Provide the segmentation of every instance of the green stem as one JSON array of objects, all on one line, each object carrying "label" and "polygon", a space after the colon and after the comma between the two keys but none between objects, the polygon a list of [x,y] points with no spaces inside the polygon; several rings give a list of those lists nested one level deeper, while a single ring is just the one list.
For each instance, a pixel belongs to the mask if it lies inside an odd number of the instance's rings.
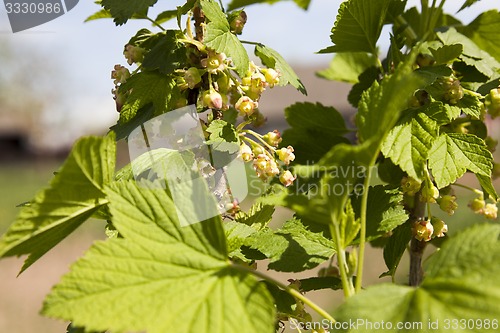
[{"label": "green stem", "polygon": [[372,166],[371,168],[372,162],[368,168],[366,176],[364,181],[363,188],[364,189],[363,194],[361,201],[360,224],[360,236],[359,251],[357,269],[355,287],[356,292],[360,292],[362,285],[363,272],[364,264],[364,258],[366,243],[366,223],[367,209],[369,186],[371,181],[372,173]]},{"label": "green stem", "polygon": [[324,318],[328,320],[332,323],[336,323],[336,320],[322,308],[297,290],[288,286],[273,278],[261,272],[257,271],[245,266],[237,264],[232,264],[233,267],[237,269],[254,275],[277,286],[295,298],[301,301],[308,306],[317,313]]},{"label": "green stem", "polygon": [[471,187],[469,186],[457,183],[456,183],[451,184],[451,185],[463,188],[473,192],[477,194],[482,196],[484,195],[482,191]]},{"label": "green stem", "polygon": [[337,254],[339,271],[341,279],[344,296],[347,298],[354,294],[354,287],[352,283],[352,279],[348,276],[347,271],[347,264],[345,250],[342,243],[343,243],[340,237],[340,233],[338,223],[335,223],[335,218],[332,214],[331,218],[330,231],[335,241],[337,249]]},{"label": "green stem", "polygon": [[258,46],[263,46],[263,44],[258,42],[254,42],[250,41],[240,40],[241,43],[246,44]]},{"label": "green stem", "polygon": [[154,20],[149,17],[146,16],[145,19],[149,21],[155,26],[156,26],[162,30],[162,31],[166,31],[166,29],[164,28],[158,23]]},{"label": "green stem", "polygon": [[243,131],[242,132],[251,134],[253,136],[266,146],[268,149],[274,152],[276,149],[268,144],[265,140],[263,140],[260,134],[248,129]]}]

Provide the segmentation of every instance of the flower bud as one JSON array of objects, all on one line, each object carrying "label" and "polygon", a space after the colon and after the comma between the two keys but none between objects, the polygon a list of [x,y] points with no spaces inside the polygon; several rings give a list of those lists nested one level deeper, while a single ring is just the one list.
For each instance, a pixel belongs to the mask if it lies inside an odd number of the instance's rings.
[{"label": "flower bud", "polygon": [[415,223],[413,227],[413,233],[415,238],[420,241],[430,241],[434,232],[434,229],[432,224],[427,220],[424,220],[416,222]]},{"label": "flower bud", "polygon": [[130,77],[130,73],[128,69],[118,64],[114,66],[114,70],[111,73],[111,78],[114,79],[114,84],[117,85],[120,83],[125,83],[128,78]]},{"label": "flower bud", "polygon": [[439,196],[439,190],[432,183],[427,185],[427,184],[422,188],[420,200],[423,202],[432,203],[436,203],[436,200]]},{"label": "flower bud", "polygon": [[443,237],[446,235],[444,234],[448,232],[448,227],[441,219],[434,217],[432,217],[431,222],[434,230],[433,233],[433,237],[439,237],[437,238]]},{"label": "flower bud", "polygon": [[248,162],[252,160],[254,156],[251,147],[244,143],[242,143],[239,151],[238,157],[242,159],[243,161]]},{"label": "flower bud", "polygon": [[194,89],[201,81],[201,76],[199,71],[197,67],[192,67],[187,70],[186,71],[184,75],[184,79],[189,88],[190,89]]},{"label": "flower bud", "polygon": [[438,200],[439,205],[441,210],[442,210],[450,215],[453,215],[455,210],[457,209],[458,205],[456,202],[456,196],[452,195],[443,195],[442,198]]},{"label": "flower bud", "polygon": [[294,180],[297,178],[293,176],[293,175],[289,170],[285,170],[280,176],[279,179],[282,184],[286,187],[287,187],[293,184]]},{"label": "flower bud", "polygon": [[401,184],[403,193],[409,196],[413,196],[419,191],[421,187],[421,183],[411,177],[403,177]]},{"label": "flower bud", "polygon": [[129,44],[128,43],[125,47],[124,53],[123,53],[126,59],[128,64],[131,65],[134,63],[140,63],[143,61],[144,57],[145,49]]},{"label": "flower bud", "polygon": [[497,208],[496,204],[491,203],[487,203],[489,204],[486,204],[483,210],[483,214],[486,218],[491,219],[497,219],[498,208]]},{"label": "flower bud", "polygon": [[280,132],[277,130],[272,131],[274,132],[269,132],[263,136],[263,139],[270,145],[274,147],[277,147],[282,140]]},{"label": "flower bud", "polygon": [[247,15],[245,11],[241,10],[233,14],[228,17],[230,24],[231,31],[235,34],[239,35],[242,33],[245,23],[246,25],[247,19]]},{"label": "flower bud", "polygon": [[497,117],[500,113],[500,87],[492,89],[486,97],[485,102],[486,109],[487,111],[491,116],[493,118]]},{"label": "flower bud", "polygon": [[486,204],[483,198],[481,196],[480,198],[476,198],[469,203],[469,206],[474,213],[481,214]]},{"label": "flower bud", "polygon": [[207,108],[222,109],[223,107],[223,101],[222,97],[217,91],[213,90],[214,91],[206,91],[203,96],[203,102],[204,106],[209,107]]},{"label": "flower bud", "polygon": [[258,103],[253,101],[253,100],[246,96],[241,96],[235,105],[236,110],[238,110],[240,115],[245,116],[249,116],[253,114],[255,110],[258,106]]},{"label": "flower bud", "polygon": [[265,151],[263,147],[259,146],[254,146],[252,149],[253,154],[256,156],[260,155],[261,154],[265,154]]},{"label": "flower bud", "polygon": [[287,146],[289,147],[284,147],[276,151],[277,154],[279,158],[285,165],[289,165],[289,163],[295,159],[295,155],[293,154],[294,150],[292,146]]}]

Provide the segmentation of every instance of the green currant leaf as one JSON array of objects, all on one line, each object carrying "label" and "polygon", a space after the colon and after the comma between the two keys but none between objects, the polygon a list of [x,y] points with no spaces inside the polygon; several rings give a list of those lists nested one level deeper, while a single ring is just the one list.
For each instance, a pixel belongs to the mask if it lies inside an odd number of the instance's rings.
[{"label": "green currant leaf", "polygon": [[[397,189],[391,188],[388,186],[378,185],[370,188],[368,194],[367,210],[370,214],[367,214],[367,240],[371,241],[384,235],[393,230],[408,220],[408,215],[402,205],[400,204],[403,199],[402,193]],[[353,202],[353,206],[357,217],[360,213],[361,201],[361,197],[357,196]]]},{"label": "green currant leaf", "polygon": [[123,123],[119,121],[109,129],[116,134],[116,140],[124,139],[136,128],[142,124],[153,118],[155,110],[152,104],[148,104],[138,110],[134,116],[128,121]]},{"label": "green currant leaf", "polygon": [[374,0],[370,1],[356,0],[349,0],[341,4],[334,27],[332,29],[331,40],[335,45],[319,52],[367,52],[376,55],[378,54],[376,44],[381,32],[391,0]]},{"label": "green currant leaf", "polygon": [[215,150],[233,153],[237,152],[239,149],[239,141],[238,136],[233,125],[226,122],[222,120],[213,120],[210,124],[206,130],[210,134],[209,139],[206,143],[210,145]]},{"label": "green currant leaf", "polygon": [[[391,284],[382,284],[367,288],[366,290],[350,298],[333,314],[339,322],[355,321],[362,317],[366,322],[381,323],[391,324],[394,329],[398,323],[422,323],[421,327],[415,326],[403,331],[413,333],[428,331],[440,333],[448,332],[455,319],[458,324],[453,328],[453,332],[486,332],[491,330],[492,320],[499,320],[500,310],[497,305],[500,301],[500,290],[498,283],[500,253],[499,226],[483,224],[468,229],[446,241],[440,251],[430,258],[424,281],[419,288],[414,288]],[[460,320],[464,320],[466,324],[469,319],[475,322],[480,320],[483,325],[487,320],[490,325],[490,329],[478,325],[473,329],[466,325],[462,325]],[[380,330],[364,326],[352,330],[344,329],[339,332],[379,332]],[[433,328],[428,325],[437,321],[437,325]],[[446,327],[447,320],[450,326]]]},{"label": "green currant leaf", "polygon": [[386,133],[390,131],[398,119],[401,111],[406,108],[409,98],[421,83],[421,78],[413,74],[408,64],[403,64],[398,67],[395,74],[384,79],[381,83],[375,82],[368,90],[363,93],[358,106],[359,108],[356,118],[356,122],[359,130],[359,138],[361,142],[369,140],[381,140],[385,137]]},{"label": "green currant leaf", "polygon": [[[245,7],[254,4],[264,3],[268,4],[272,4],[283,1],[287,1],[285,0],[232,0],[229,4],[227,8],[228,11],[232,11],[232,10]],[[312,0],[294,0],[295,3],[301,8],[305,10],[307,10],[311,1]]]},{"label": "green currant leaf", "polygon": [[491,177],[478,174],[476,174],[476,176],[478,180],[480,185],[485,193],[490,197],[494,200],[497,201],[498,199],[498,195],[494,186],[493,185]]},{"label": "green currant leaf", "polygon": [[247,262],[252,261],[245,257],[241,250],[241,246],[244,245],[247,240],[247,238],[256,233],[258,229],[245,224],[233,221],[227,221],[223,223],[226,239],[229,258],[236,258],[242,261]]},{"label": "green currant leaf", "polygon": [[500,12],[497,10],[491,10],[480,14],[473,22],[463,28],[459,28],[459,31],[471,39],[478,46],[487,52],[500,62],[500,37],[498,33],[500,30]]},{"label": "green currant leaf", "polygon": [[140,14],[146,17],[149,7],[153,6],[158,0],[102,0],[101,5],[104,9],[109,10],[114,19],[115,25],[120,25],[124,24],[131,18],[136,14]]},{"label": "green currant leaf", "polygon": [[235,221],[251,226],[254,226],[260,229],[268,224],[271,220],[275,210],[274,206],[270,205],[265,205],[261,203],[256,203],[251,207],[249,211],[245,212],[238,212],[235,217]]},{"label": "green currant leaf", "polygon": [[167,22],[172,19],[177,17],[178,11],[179,10],[166,10],[168,11],[164,11],[157,15],[157,16],[154,21],[155,23],[160,24]]},{"label": "green currant leaf", "polygon": [[291,85],[303,94],[307,95],[306,89],[300,79],[292,68],[286,61],[278,52],[271,48],[261,44],[260,44],[255,47],[254,52],[256,56],[260,58],[263,64],[268,67],[276,70],[280,73],[279,84],[280,86]]},{"label": "green currant leaf", "polygon": [[0,257],[17,256],[29,254],[22,268],[22,272],[60,242],[94,214],[108,203],[104,191],[104,186],[113,180],[116,155],[115,139],[112,134],[104,138],[90,137],[80,139],[74,146],[68,158],[52,180],[48,188],[38,193],[29,206],[23,207],[15,221],[0,240]]},{"label": "green currant leaf", "polygon": [[460,44],[452,44],[450,45],[444,45],[436,49],[429,48],[434,58],[436,65],[448,64],[458,58],[462,53],[464,47]]},{"label": "green currant leaf", "polygon": [[410,223],[404,223],[395,229],[384,247],[383,254],[384,259],[385,263],[389,270],[380,276],[394,276],[398,267],[402,257],[407,248],[408,244],[412,238],[412,234],[411,227]]},{"label": "green currant leaf", "polygon": [[488,177],[491,177],[491,172],[493,165],[493,158],[491,153],[487,148],[483,140],[472,134],[448,133],[442,133],[434,143],[429,153],[429,166],[432,171],[434,178],[438,188],[442,188],[454,182],[464,174],[468,170],[476,174]]},{"label": "green currant leaf", "polygon": [[113,17],[109,10],[103,9],[101,9],[101,10],[97,12],[86,18],[84,22],[87,22],[99,19],[112,18],[114,18]]},{"label": "green currant leaf", "polygon": [[124,83],[120,87],[119,91],[122,93],[131,92],[121,110],[120,115],[119,124],[124,124],[132,120],[136,115],[140,109],[151,103],[154,109],[154,115],[160,115],[174,108],[172,97],[179,91],[175,80],[173,76],[164,75],[157,72],[148,72],[141,72],[132,76]]},{"label": "green currant leaf", "polygon": [[166,74],[172,74],[176,69],[184,67],[187,58],[186,55],[186,49],[183,44],[178,42],[176,36],[178,31],[174,30],[167,30],[158,40],[154,47],[146,54],[142,63],[143,67],[150,70],[159,69],[160,72]]},{"label": "green currant leaf", "polygon": [[452,107],[451,105],[436,101],[433,101],[428,104],[418,108],[419,112],[422,112],[428,116],[433,120],[440,126],[451,123],[455,119],[459,117],[461,113],[461,109],[457,107]]},{"label": "green currant leaf", "polygon": [[455,28],[450,28],[445,32],[438,32],[437,35],[440,40],[446,45],[452,45],[459,44],[463,45],[463,51],[460,59],[468,65],[476,67],[478,71],[490,78],[494,78],[498,77],[498,72],[500,69],[500,63],[488,53],[479,48],[473,41],[457,31]]},{"label": "green currant leaf", "polygon": [[232,59],[233,62],[239,75],[243,77],[249,69],[249,57],[244,47],[235,34],[231,33],[229,23],[219,4],[212,0],[202,0],[200,4],[206,16],[210,21],[206,26],[205,44],[219,53],[223,53]]},{"label": "green currant leaf", "polygon": [[462,6],[459,10],[460,11],[461,11],[471,6],[477,2],[481,0],[466,0]]},{"label": "green currant leaf", "polygon": [[120,182],[107,189],[114,225],[123,237],[96,242],[82,259],[78,260],[47,297],[42,311],[44,315],[72,321],[75,325],[84,326],[90,330],[110,330],[115,332],[142,331],[157,333],[172,331],[189,333],[202,332],[236,332],[243,326],[248,333],[274,333],[274,307],[268,289],[248,272],[228,262],[226,244],[220,218],[213,218],[203,222],[181,227],[172,201],[165,191],[142,188],[131,182]]},{"label": "green currant leaf", "polygon": [[337,290],[342,289],[342,284],[340,278],[331,276],[326,276],[324,277],[312,277],[298,280],[300,285],[300,291],[307,292],[317,290],[328,289]]},{"label": "green currant leaf", "polygon": [[348,100],[351,105],[357,108],[363,92],[370,88],[374,82],[378,80],[380,75],[380,69],[374,66],[369,67],[358,76],[358,82],[353,85],[348,95]]},{"label": "green currant leaf", "polygon": [[359,82],[358,78],[366,69],[372,66],[376,66],[377,62],[372,54],[361,52],[354,53],[340,53],[336,54],[330,64],[328,69],[317,72],[317,76],[333,81],[340,81],[354,84]]},{"label": "green currant leaf", "polygon": [[310,231],[297,219],[292,219],[284,224],[282,228],[276,231],[266,228],[247,239],[246,245],[263,253],[270,259],[269,269],[286,272],[298,272],[313,268],[330,258],[334,253],[334,245],[332,241],[326,238],[321,234]]},{"label": "green currant leaf", "polygon": [[390,131],[382,145],[381,150],[385,157],[390,158],[393,163],[397,165],[410,176],[415,179],[422,180],[429,151],[438,135],[438,126],[436,122],[423,113],[417,113],[411,112],[406,116]]},{"label": "green currant leaf", "polygon": [[470,95],[466,93],[455,105],[450,105],[451,109],[456,109],[455,112],[459,112],[461,111],[465,114],[470,116],[475,119],[480,119],[482,111],[483,104],[477,96]]}]

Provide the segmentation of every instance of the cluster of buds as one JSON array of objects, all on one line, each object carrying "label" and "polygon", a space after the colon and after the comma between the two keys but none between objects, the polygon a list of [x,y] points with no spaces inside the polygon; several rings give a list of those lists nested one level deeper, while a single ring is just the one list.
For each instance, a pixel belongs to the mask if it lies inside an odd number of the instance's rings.
[{"label": "cluster of buds", "polygon": [[485,106],[487,111],[491,116],[493,118],[497,117],[500,113],[500,87],[490,90],[490,91],[485,100]]},{"label": "cluster of buds", "polygon": [[497,203],[486,203],[482,195],[477,198],[473,199],[469,204],[469,206],[474,213],[482,215],[488,219],[497,219],[498,208],[496,204]]},{"label": "cluster of buds", "polygon": [[252,147],[245,143],[241,143],[238,157],[245,162],[252,162],[253,167],[258,177],[264,181],[268,180],[279,175],[280,182],[287,187],[293,184],[296,178],[290,171],[285,169],[295,158],[293,146],[283,147],[279,149],[277,147],[282,140],[279,131],[275,131],[266,133],[265,135],[261,135],[252,131],[247,131],[265,145],[262,145],[248,137],[244,137],[245,141],[249,142]]},{"label": "cluster of buds", "polygon": [[464,93],[463,89],[459,80],[452,76],[447,77],[442,77],[437,80],[437,85],[442,89],[443,93],[443,99],[450,104],[457,104],[459,100],[463,99]]},{"label": "cluster of buds", "polygon": [[130,76],[131,75],[128,69],[118,64],[113,67],[114,68],[111,73],[111,77],[114,81],[113,82],[115,86],[112,90],[113,97],[115,101],[117,111],[120,112],[122,107],[125,102],[127,97],[125,93],[118,91],[121,84],[125,83]]},{"label": "cluster of buds", "polygon": [[448,226],[441,219],[434,217],[430,219],[425,219],[415,222],[412,229],[414,237],[418,240],[427,242],[434,238],[444,237],[448,230]]}]

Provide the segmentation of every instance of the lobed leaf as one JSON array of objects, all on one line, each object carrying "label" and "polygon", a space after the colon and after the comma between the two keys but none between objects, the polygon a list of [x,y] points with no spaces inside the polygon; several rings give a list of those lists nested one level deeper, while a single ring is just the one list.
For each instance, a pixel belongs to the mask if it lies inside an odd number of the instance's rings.
[{"label": "lobed leaf", "polygon": [[317,72],[317,76],[334,81],[341,81],[355,84],[359,82],[359,76],[368,68],[377,64],[376,60],[373,55],[362,52],[358,52],[354,53],[339,53],[334,56],[327,69]]},{"label": "lobed leaf", "polygon": [[313,268],[330,258],[334,253],[334,245],[332,241],[326,238],[321,234],[310,231],[296,218],[286,222],[282,228],[276,231],[269,229],[265,229],[252,235],[248,240],[246,245],[263,253],[266,257],[270,259],[269,269],[286,272],[298,272]]},{"label": "lobed leaf", "polygon": [[200,4],[206,16],[210,21],[206,26],[205,44],[219,53],[223,53],[230,57],[234,64],[239,75],[243,77],[249,68],[249,57],[244,47],[235,34],[230,31],[229,23],[220,6],[214,0],[202,0]]},{"label": "lobed leaf", "polygon": [[388,10],[391,0],[374,0],[370,1],[356,0],[349,0],[341,4],[339,10],[335,24],[332,29],[331,40],[335,45],[319,52],[367,52],[376,55],[378,54],[376,44],[381,32]]},{"label": "lobed leaf", "polygon": [[121,110],[120,115],[119,124],[124,124],[132,120],[137,115],[139,110],[151,103],[152,103],[154,115],[159,115],[168,111],[173,97],[178,89],[176,82],[173,76],[163,75],[157,72],[141,72],[132,76],[124,83],[120,87],[120,92],[131,92]]},{"label": "lobed leaf", "polygon": [[468,25],[458,30],[471,39],[478,46],[487,52],[500,62],[500,37],[498,33],[500,30],[500,12],[496,9],[482,13],[473,21]]},{"label": "lobed leaf", "polygon": [[442,133],[436,140],[433,146],[429,152],[429,166],[432,171],[434,178],[438,188],[442,188],[454,182],[464,174],[468,170],[483,176],[491,177],[491,172],[493,165],[493,158],[490,151],[487,148],[483,140],[472,134],[448,133]]},{"label": "lobed leaf", "polygon": [[220,218],[212,218],[203,222],[181,227],[172,201],[165,191],[142,188],[131,182],[119,182],[107,188],[114,225],[123,237],[97,242],[82,259],[78,260],[46,299],[42,311],[44,315],[72,321],[76,326],[83,326],[90,330],[110,330],[114,332],[143,331],[158,333],[172,331],[189,333],[202,332],[235,332],[243,326],[248,333],[274,332],[274,306],[267,288],[246,271],[230,264],[227,260],[227,251]]},{"label": "lobed leaf", "polygon": [[438,126],[436,122],[423,113],[417,113],[415,116],[414,112],[410,113],[391,130],[382,145],[382,152],[384,156],[391,159],[393,163],[397,165],[410,176],[415,179],[422,180],[429,151],[438,135]]},{"label": "lobed leaf", "polygon": [[113,134],[104,138],[90,137],[81,139],[76,143],[62,167],[52,180],[48,188],[39,192],[29,206],[23,207],[15,221],[0,239],[0,257],[17,256],[29,254],[21,270],[21,273],[76,229],[83,223],[108,203],[104,190],[104,186],[112,181],[114,173],[116,150],[115,140]]},{"label": "lobed leaf", "polygon": [[124,24],[131,18],[136,14],[140,14],[146,16],[149,8],[153,6],[158,0],[101,0],[101,6],[105,9],[109,11],[114,19],[115,25],[120,25]]}]

